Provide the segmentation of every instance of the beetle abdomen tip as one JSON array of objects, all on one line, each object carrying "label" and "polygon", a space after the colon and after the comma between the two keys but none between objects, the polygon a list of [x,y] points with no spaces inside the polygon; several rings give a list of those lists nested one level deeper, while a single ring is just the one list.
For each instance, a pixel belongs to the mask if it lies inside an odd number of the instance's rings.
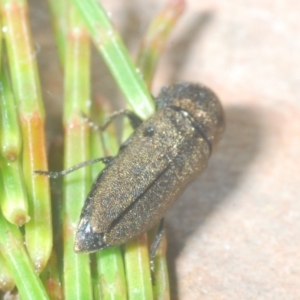
[{"label": "beetle abdomen tip", "polygon": [[78,228],[75,239],[74,251],[77,253],[85,253],[94,252],[108,247],[108,245],[104,242],[103,237],[103,233],[98,233],[94,232],[91,226],[89,221],[82,219],[78,227]]}]

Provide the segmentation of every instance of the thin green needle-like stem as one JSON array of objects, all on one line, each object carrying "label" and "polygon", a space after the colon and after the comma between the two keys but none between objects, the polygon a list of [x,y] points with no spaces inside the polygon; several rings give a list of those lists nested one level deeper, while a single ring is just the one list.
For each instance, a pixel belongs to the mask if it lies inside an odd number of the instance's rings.
[{"label": "thin green needle-like stem", "polygon": [[13,225],[6,221],[0,212],[0,252],[2,256],[6,258],[6,263],[10,270],[17,287],[22,300],[30,300],[34,299],[45,300],[49,298],[38,275],[35,270],[29,257],[24,247],[24,243],[23,238],[17,226]]},{"label": "thin green needle-like stem", "polygon": [[0,152],[1,174],[3,182],[3,196],[0,200],[2,212],[6,219],[10,222],[18,226],[22,226],[25,222],[29,221],[27,195],[22,174],[21,161],[21,154],[22,140],[17,111],[16,110],[16,106],[9,81],[8,75],[3,66],[0,76],[0,146],[1,144]]},{"label": "thin green needle-like stem", "polygon": [[58,50],[59,57],[61,65],[63,66],[66,47],[66,39],[67,21],[68,1],[66,0],[61,1],[53,0],[48,0],[49,6],[51,11],[52,23],[55,35],[56,43]]},{"label": "thin green needle-like stem", "polygon": [[50,202],[49,181],[45,176],[34,176],[33,172],[38,169],[47,170],[47,163],[45,147],[44,124],[44,113],[38,76],[35,51],[31,40],[31,36],[28,21],[27,9],[27,4],[25,0],[1,0],[0,5],[3,24],[3,31],[11,75],[14,94],[18,109],[23,141],[22,152],[23,171],[28,194],[29,214],[30,220],[25,226],[26,234],[25,236],[27,249],[37,271],[41,272],[45,266],[51,253],[52,243],[52,231]]},{"label": "thin green needle-like stem", "polygon": [[143,75],[149,89],[151,88],[153,77],[156,70],[159,59],[160,58],[165,46],[167,38],[171,32],[174,26],[184,10],[185,4],[185,0],[169,0],[163,9],[152,21],[142,41],[137,61],[137,65]]},{"label": "thin green needle-like stem", "polygon": [[156,253],[154,261],[154,267],[155,265],[154,274],[153,294],[153,299],[156,300],[166,300],[170,299],[170,291],[169,280],[167,263],[166,258],[167,242],[166,237],[164,234],[163,237],[157,250]]},{"label": "thin green needle-like stem", "polygon": [[[95,260],[97,263],[97,267],[95,279],[96,283],[96,292],[99,298],[104,300],[126,300],[127,289],[125,275],[123,259],[121,247],[112,247],[114,248],[105,249],[97,252],[95,256]],[[100,138],[100,132],[94,131],[92,133],[92,157],[111,156],[116,155],[117,149],[117,137],[114,122],[103,132],[101,132],[101,141]],[[104,120],[107,120],[112,112],[112,108],[106,100],[103,98],[94,104],[93,112],[100,124],[103,124]],[[103,166],[96,165],[96,164],[92,166],[92,174],[95,179],[103,168]]]},{"label": "thin green needle-like stem", "polygon": [[153,113],[154,107],[152,99],[141,76],[138,72],[131,60],[122,40],[115,28],[112,25],[104,9],[99,1],[89,0],[71,0],[78,8],[85,21],[87,27],[94,42],[112,73],[119,86],[135,113],[143,119],[145,119]]},{"label": "thin green needle-like stem", "polygon": [[142,300],[153,299],[153,293],[152,289],[150,269],[149,264],[149,255],[147,238],[147,234],[143,234],[138,238],[125,244],[125,249],[124,253],[126,276],[128,288],[128,300]]},{"label": "thin green needle-like stem", "polygon": [[[65,134],[65,143],[64,168],[66,169],[78,163],[88,160],[90,157],[89,130],[88,126],[82,117],[82,113],[89,116],[90,100],[90,42],[86,31],[78,16],[74,6],[70,6],[66,46],[66,50],[64,70],[65,75],[64,90],[64,117],[63,121]],[[88,254],[75,254],[74,249],[74,240],[82,206],[91,186],[90,167],[85,167],[64,177],[63,221],[64,267],[64,295],[66,300],[71,300],[92,299],[92,281]]]},{"label": "thin green needle-like stem", "polygon": [[[116,127],[114,121],[103,131],[101,131],[101,138],[103,146],[104,156],[114,156],[118,153],[119,147],[117,132]],[[110,102],[106,99],[102,97],[98,97],[98,98],[94,100],[94,110],[93,108],[94,115],[94,119],[97,119],[97,124],[101,126],[103,124],[110,118],[114,111],[112,106]],[[98,135],[99,140],[99,132],[94,132]],[[94,157],[97,157],[96,152]]]},{"label": "thin green needle-like stem", "polygon": [[100,251],[96,254],[97,264],[97,280],[99,288],[100,299],[111,300],[126,300],[127,289],[125,276],[124,271],[124,265],[122,256],[122,252],[120,247],[114,247]]}]

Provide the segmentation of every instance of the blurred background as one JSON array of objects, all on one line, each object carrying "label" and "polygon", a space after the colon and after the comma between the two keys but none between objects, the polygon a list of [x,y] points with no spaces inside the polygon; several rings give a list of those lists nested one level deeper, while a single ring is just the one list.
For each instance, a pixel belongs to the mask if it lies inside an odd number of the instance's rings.
[{"label": "blurred background", "polygon": [[[187,0],[187,8],[167,43],[167,48],[161,60],[154,84],[152,94],[156,95],[162,86],[179,81],[201,82],[213,89],[221,99],[226,113],[227,125],[225,136],[210,160],[207,170],[193,183],[166,217],[166,230],[168,238],[168,258],[172,295],[173,299],[289,299],[300,299],[300,183],[299,167],[300,163],[300,5],[300,1],[240,0],[225,1],[209,0]],[[29,0],[31,21],[47,112],[47,134],[49,143],[61,136],[61,114],[63,95],[62,71],[59,65],[47,2],[38,0]],[[102,0],[103,4],[111,13],[111,17],[134,57],[141,39],[151,19],[163,4],[162,0]],[[122,106],[122,99],[116,86],[95,50],[93,60],[93,98],[105,96],[112,100],[116,108]]]}]

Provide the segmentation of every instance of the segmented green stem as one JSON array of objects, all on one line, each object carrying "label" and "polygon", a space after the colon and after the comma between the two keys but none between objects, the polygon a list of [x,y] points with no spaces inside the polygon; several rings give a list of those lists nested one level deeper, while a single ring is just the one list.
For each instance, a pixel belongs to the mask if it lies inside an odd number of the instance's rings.
[{"label": "segmented green stem", "polygon": [[[127,300],[127,287],[126,283],[124,265],[121,247],[112,247],[114,248],[105,249],[96,253],[95,258],[97,265],[95,278],[97,295],[98,295],[97,299],[113,300]],[[114,124],[110,124],[103,132],[92,132],[92,157],[111,156],[116,155],[118,148],[117,136]],[[106,119],[107,120],[112,112],[112,107],[106,99],[102,98],[95,102],[93,112],[98,124],[103,124]],[[103,168],[103,165],[96,164],[92,166],[93,179],[97,179],[96,178]]]},{"label": "segmented green stem", "polygon": [[3,33],[8,56],[14,94],[18,108],[22,134],[23,146],[22,160],[23,164],[23,171],[28,194],[29,213],[30,221],[25,225],[26,229],[26,243],[27,249],[37,271],[41,272],[45,266],[51,253],[52,243],[52,231],[50,201],[49,184],[48,178],[44,176],[33,176],[34,170],[42,169],[43,170],[47,169],[47,163],[45,149],[44,122],[44,112],[41,95],[34,49],[31,40],[31,36],[28,23],[27,4],[25,0],[3,0],[0,2],[1,13],[3,24]]},{"label": "segmented green stem", "polygon": [[135,113],[143,119],[145,119],[153,113],[154,109],[153,102],[139,71],[134,65],[131,60],[122,40],[117,31],[112,25],[105,11],[99,1],[89,0],[71,0],[78,8],[85,22],[91,36],[97,48],[106,62],[119,86]]},{"label": "segmented green stem", "polygon": [[49,5],[51,12],[52,18],[52,22],[55,35],[56,43],[58,50],[59,58],[62,65],[64,64],[64,60],[66,45],[66,41],[67,19],[68,5],[68,1],[66,0],[61,1],[53,0],[48,0]]},{"label": "segmented green stem", "polygon": [[24,247],[24,242],[23,237],[20,232],[18,228],[14,225],[6,221],[0,212],[0,252],[2,256],[6,258],[6,263],[9,268],[17,287],[22,300],[30,300],[34,299],[45,300],[49,298],[37,273],[34,268],[30,259]]},{"label": "segmented green stem", "polygon": [[[64,117],[63,121],[65,134],[65,145],[64,168],[66,169],[78,163],[90,159],[89,130],[88,126],[82,117],[82,113],[89,116],[90,100],[90,42],[86,31],[77,13],[76,8],[70,5],[69,14],[64,71],[65,72],[64,93]],[[64,179],[63,220],[64,266],[64,294],[66,300],[85,299],[92,299],[92,281],[88,254],[83,254],[79,255],[74,252],[74,245],[75,235],[82,207],[91,185],[90,167],[85,167],[63,178]]]},{"label": "segmented green stem", "polygon": [[166,4],[164,8],[157,15],[152,21],[142,41],[137,60],[137,65],[143,75],[143,77],[149,89],[151,88],[152,81],[160,58],[164,50],[167,39],[183,11],[185,6],[185,0],[169,0]]},{"label": "segmented green stem", "polygon": [[0,142],[1,148],[0,153],[1,171],[1,175],[3,183],[3,197],[0,198],[2,212],[5,218],[10,222],[18,226],[22,226],[25,222],[29,221],[27,195],[25,189],[22,173],[21,160],[21,154],[22,140],[18,117],[16,106],[9,81],[8,74],[4,69],[4,65],[3,65],[0,76]]}]

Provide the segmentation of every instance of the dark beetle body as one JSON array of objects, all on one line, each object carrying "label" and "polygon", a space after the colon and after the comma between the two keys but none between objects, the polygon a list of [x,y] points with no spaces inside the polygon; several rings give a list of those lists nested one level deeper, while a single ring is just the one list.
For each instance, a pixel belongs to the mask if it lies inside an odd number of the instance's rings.
[{"label": "dark beetle body", "polygon": [[157,112],[146,121],[141,124],[124,144],[115,158],[108,163],[95,182],[83,208],[75,242],[75,252],[91,252],[106,248],[110,246],[119,245],[143,233],[158,223],[192,180],[199,175],[206,166],[211,152],[221,137],[224,129],[224,119],[223,112],[220,102],[212,91],[203,86],[187,83],[182,83],[163,89],[156,100]]}]

